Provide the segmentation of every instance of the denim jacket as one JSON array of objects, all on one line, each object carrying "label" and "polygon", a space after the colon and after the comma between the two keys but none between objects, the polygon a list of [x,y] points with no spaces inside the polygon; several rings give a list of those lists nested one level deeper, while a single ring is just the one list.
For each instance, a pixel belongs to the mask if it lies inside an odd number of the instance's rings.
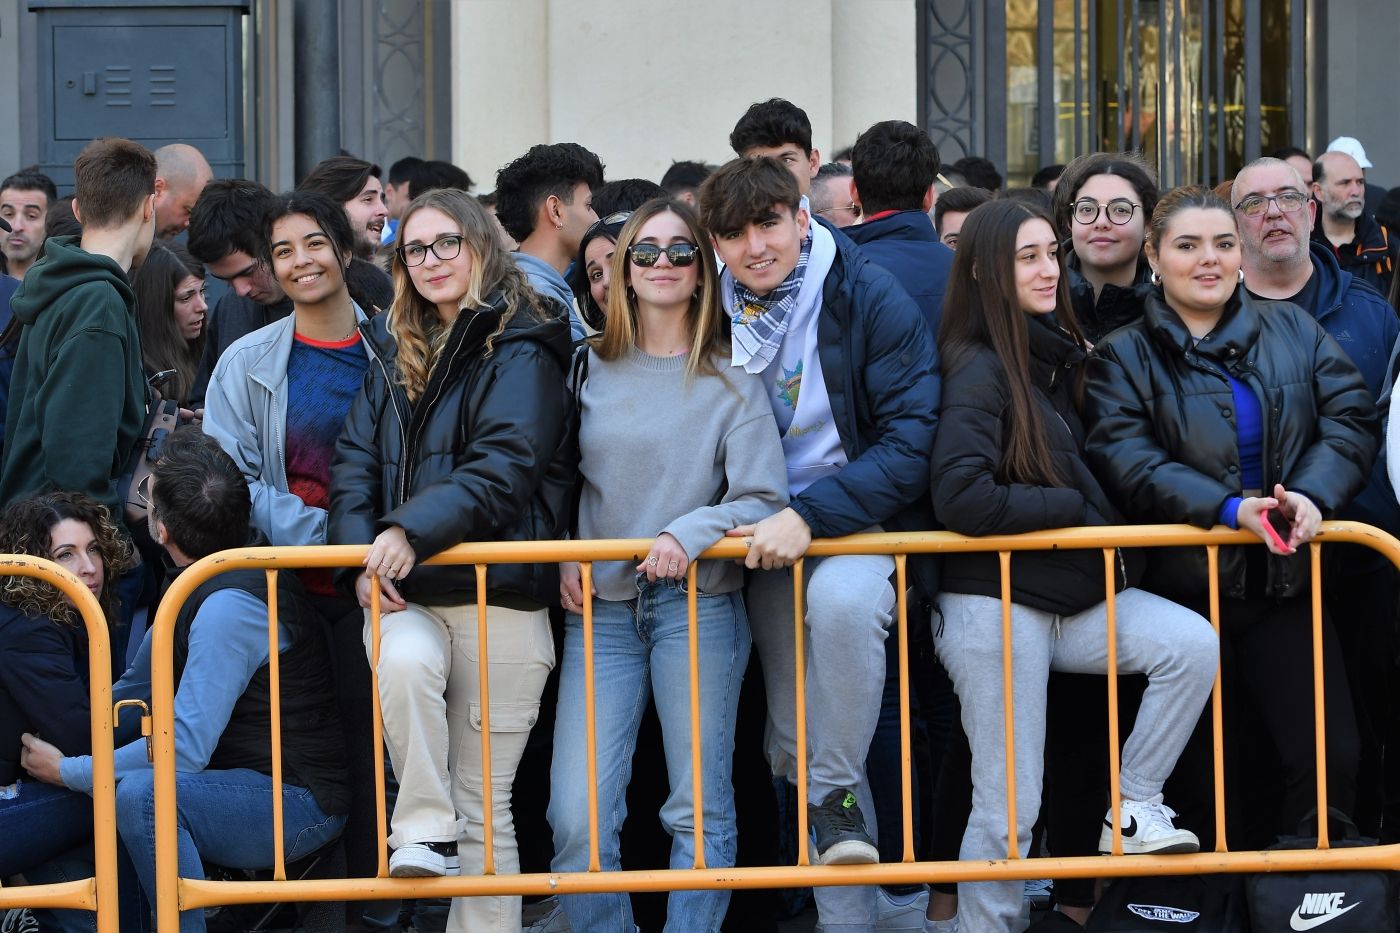
[{"label": "denim jacket", "polygon": [[[296,313],[235,340],[218,360],[207,390],[203,428],[231,456],[249,482],[252,504],[251,523],[275,546],[325,544],[327,537],[327,511],[307,505],[288,489],[285,458],[285,441],[288,391],[287,368],[293,342]],[[357,322],[367,319],[359,306],[354,304]],[[361,343],[372,360],[374,351],[367,342]]]}]

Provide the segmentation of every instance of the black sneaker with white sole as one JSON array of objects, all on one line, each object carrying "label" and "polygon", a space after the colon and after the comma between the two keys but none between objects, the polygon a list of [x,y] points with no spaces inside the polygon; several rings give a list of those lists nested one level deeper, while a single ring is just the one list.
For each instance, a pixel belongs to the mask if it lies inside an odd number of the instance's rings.
[{"label": "black sneaker with white sole", "polygon": [[863,817],[853,792],[843,788],[837,788],[829,793],[822,804],[808,804],[808,819],[817,865],[863,864],[879,862],[878,851],[866,829]]}]

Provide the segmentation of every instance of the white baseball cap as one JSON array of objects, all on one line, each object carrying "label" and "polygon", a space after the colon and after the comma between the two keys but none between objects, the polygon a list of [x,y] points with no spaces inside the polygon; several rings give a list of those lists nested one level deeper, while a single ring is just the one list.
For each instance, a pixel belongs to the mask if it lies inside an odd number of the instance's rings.
[{"label": "white baseball cap", "polygon": [[1348,136],[1339,136],[1328,145],[1326,152],[1340,152],[1351,156],[1362,169],[1368,169],[1374,166],[1366,156],[1364,148],[1358,139]]}]

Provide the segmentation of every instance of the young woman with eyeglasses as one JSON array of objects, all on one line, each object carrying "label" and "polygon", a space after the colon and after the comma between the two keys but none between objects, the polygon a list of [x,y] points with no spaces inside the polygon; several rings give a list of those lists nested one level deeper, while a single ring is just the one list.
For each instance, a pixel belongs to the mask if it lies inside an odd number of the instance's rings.
[{"label": "young woman with eyeglasses", "polygon": [[[1221,548],[1218,564],[1221,622],[1229,840],[1234,848],[1259,848],[1279,833],[1293,833],[1316,801],[1310,548],[1323,516],[1347,505],[1364,486],[1377,450],[1377,412],[1364,380],[1343,351],[1308,312],[1289,302],[1254,299],[1241,284],[1242,259],[1235,212],[1208,188],[1179,188],[1162,197],[1152,217],[1148,247],[1154,282],[1141,319],[1102,340],[1088,364],[1086,387],[1087,450],[1097,474],[1134,522],[1248,528],[1268,547]],[[1329,803],[1348,813],[1355,802],[1358,734],[1339,645],[1329,617],[1322,626]],[[1202,547],[1149,550],[1146,586],[1204,614],[1208,607],[1207,555]],[[1183,818],[1210,847],[1214,831],[1209,718],[1204,719],[1179,769]],[[1277,764],[1263,765],[1242,746],[1256,735],[1277,755]]]},{"label": "young woman with eyeglasses", "polygon": [[[562,536],[574,477],[566,375],[571,349],[568,320],[536,293],[497,240],[493,221],[476,200],[458,190],[436,189],[411,201],[400,223],[393,263],[395,297],[388,314],[362,324],[358,332],[377,352],[345,424],[332,473],[331,541],[371,546],[362,570],[350,573],[359,603],[368,611],[377,588],[382,610],[378,673],[385,736],[400,789],[392,816],[390,875],[402,877],[483,873],[485,860],[482,729],[489,722],[495,868],[504,875],[520,871],[511,803],[514,777],[555,658],[547,611],[559,594],[557,565],[509,564],[490,566],[485,583],[487,646],[478,644],[478,589],[472,566],[423,566],[425,560],[464,541],[548,540]],[[520,897],[454,898],[446,928],[455,931],[520,931]],[[478,665],[482,649],[489,657],[489,708],[481,707]],[[362,633],[367,654],[375,652],[368,612]]]},{"label": "young woman with eyeglasses", "polygon": [[[604,333],[591,341],[578,399],[581,488],[575,530],[580,538],[652,538],[652,545],[642,561],[605,562],[592,566],[592,604],[597,745],[598,843],[603,870],[617,869],[633,748],[649,692],[654,698],[662,728],[670,791],[660,817],[672,837],[671,868],[692,867],[696,849],[692,779],[687,574],[698,555],[735,527],[770,515],[787,501],[786,473],[778,432],[765,387],[757,376],[730,368],[728,342],[722,339],[717,265],[693,211],[682,202],[657,197],[635,211],[617,236]],[[751,644],[741,592],[743,570],[730,561],[707,561],[696,568],[704,853],[707,867],[733,866],[738,846],[730,768],[739,691]],[[555,871],[582,871],[588,867],[589,846],[582,582],[578,563],[561,564],[561,604],[568,611],[554,744],[549,821],[555,833]],[[562,896],[572,930],[630,932],[634,926],[627,894]],[[726,913],[729,891],[673,891],[668,901],[667,931],[717,931]]]},{"label": "young woman with eyeglasses", "polygon": [[1066,167],[1054,192],[1054,215],[1060,236],[1068,241],[1067,274],[1074,311],[1086,337],[1092,345],[1112,330],[1141,316],[1148,271],[1143,251],[1146,226],[1159,196],[1154,173],[1148,164],[1136,153],[1111,152],[1089,154],[1075,159]]}]

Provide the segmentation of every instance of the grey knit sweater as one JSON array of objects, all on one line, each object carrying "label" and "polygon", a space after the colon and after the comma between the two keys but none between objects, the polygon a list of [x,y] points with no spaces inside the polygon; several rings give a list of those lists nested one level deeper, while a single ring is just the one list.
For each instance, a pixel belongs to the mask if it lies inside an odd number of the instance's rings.
[{"label": "grey knit sweater", "polygon": [[[684,372],[686,357],[656,358],[633,347],[626,357],[607,363],[591,352],[587,377],[581,389],[580,468],[584,480],[578,512],[579,538],[653,538],[664,531],[674,535],[692,560],[734,527],[763,519],[788,505],[785,464],[776,423],[760,377],[729,368],[727,357],[715,360],[723,376],[699,375],[687,382]],[[593,578],[599,597],[617,602],[637,596],[635,562],[608,562],[595,565]],[[718,593],[736,590],[742,583],[741,568],[730,561],[702,561],[697,581],[702,592]]]}]

